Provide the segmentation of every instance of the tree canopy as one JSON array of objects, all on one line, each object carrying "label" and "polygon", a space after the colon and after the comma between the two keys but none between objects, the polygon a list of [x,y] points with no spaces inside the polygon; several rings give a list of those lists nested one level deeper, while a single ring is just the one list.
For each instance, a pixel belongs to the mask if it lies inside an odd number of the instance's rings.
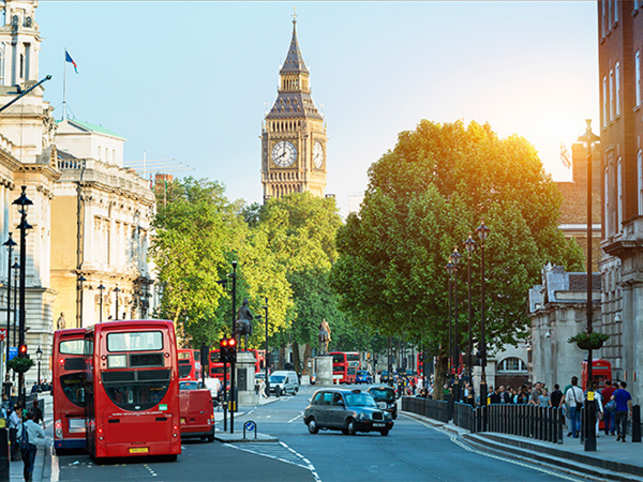
[{"label": "tree canopy", "polygon": [[[463,243],[483,219],[492,231],[485,243],[487,327],[488,342],[495,344],[512,343],[525,334],[527,323],[525,296],[530,286],[538,281],[541,267],[547,260],[575,270],[582,268],[582,254],[578,245],[565,239],[557,227],[561,197],[550,177],[546,174],[535,150],[525,139],[517,136],[500,139],[488,125],[455,123],[439,124],[424,120],[415,130],[399,133],[397,145],[369,168],[369,184],[359,213],[351,214],[337,236],[338,259],[332,270],[331,285],[341,296],[341,308],[384,334],[405,336],[446,350],[448,331],[448,277],[445,266],[455,246],[463,254],[456,283],[461,321],[465,321],[466,254]],[[480,246],[471,258],[472,265],[475,320],[480,320]],[[464,330],[460,329],[461,343]]]}]

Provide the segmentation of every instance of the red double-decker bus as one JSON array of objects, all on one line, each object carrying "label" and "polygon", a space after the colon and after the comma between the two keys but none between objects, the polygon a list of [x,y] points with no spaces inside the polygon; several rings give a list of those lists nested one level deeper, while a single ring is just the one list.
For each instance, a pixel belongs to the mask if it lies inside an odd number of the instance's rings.
[{"label": "red double-decker bus", "polygon": [[[339,383],[355,383],[356,372],[359,367],[359,354],[355,352],[331,352],[328,354],[333,356],[333,381]],[[357,363],[355,360],[355,354],[357,357]]]},{"label": "red double-decker bus", "polygon": [[213,349],[209,351],[209,376],[212,378],[218,378],[223,383],[224,365],[220,360],[219,349]]},{"label": "red double-decker bus", "polygon": [[52,353],[52,385],[54,432],[54,448],[59,455],[64,449],[77,449],[86,447],[85,432],[85,377],[86,371],[84,343],[85,329],[67,329],[54,331]]},{"label": "red double-decker bus", "polygon": [[132,321],[115,321],[97,324],[87,330],[85,337],[88,355],[86,392],[87,404],[87,447],[93,458],[157,455],[164,455],[174,460],[181,451],[180,416],[176,339],[173,323],[169,321],[153,320],[136,320]]},{"label": "red double-decker bus", "polygon": [[201,379],[201,373],[202,367],[200,361],[200,351],[193,349],[178,349],[178,364],[179,380],[182,381],[193,380],[197,381]]}]

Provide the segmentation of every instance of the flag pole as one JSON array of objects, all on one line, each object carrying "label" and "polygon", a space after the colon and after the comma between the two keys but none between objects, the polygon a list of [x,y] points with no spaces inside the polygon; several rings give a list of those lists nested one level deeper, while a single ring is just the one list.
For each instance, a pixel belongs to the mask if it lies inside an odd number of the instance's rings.
[{"label": "flag pole", "polygon": [[[63,86],[63,106],[62,119],[60,120],[65,120],[66,116],[66,66],[67,62],[65,57],[64,60],[64,65]],[[65,48],[65,55],[66,53],[67,52]]]}]

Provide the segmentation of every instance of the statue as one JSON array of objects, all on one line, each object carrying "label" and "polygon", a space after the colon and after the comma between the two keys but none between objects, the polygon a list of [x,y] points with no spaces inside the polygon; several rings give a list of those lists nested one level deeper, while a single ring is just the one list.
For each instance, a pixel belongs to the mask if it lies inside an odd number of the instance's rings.
[{"label": "statue", "polygon": [[252,334],[252,325],[253,315],[250,310],[248,306],[248,300],[246,297],[238,311],[237,319],[235,322],[235,337],[239,337],[239,342],[242,334],[244,337],[244,350],[247,350],[248,344],[248,336]]},{"label": "statue", "polygon": [[328,346],[331,340],[331,330],[329,325],[327,321],[323,319],[319,326],[319,331],[320,353],[322,355],[328,355]]},{"label": "statue", "polygon": [[65,329],[65,325],[66,325],[62,311],[56,323],[56,329],[59,330]]}]

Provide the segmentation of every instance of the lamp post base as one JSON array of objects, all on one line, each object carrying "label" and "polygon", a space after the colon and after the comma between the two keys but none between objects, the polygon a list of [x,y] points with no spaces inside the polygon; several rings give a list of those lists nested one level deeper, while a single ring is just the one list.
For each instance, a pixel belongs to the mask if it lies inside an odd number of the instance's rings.
[{"label": "lamp post base", "polygon": [[597,451],[596,430],[596,400],[586,400],[584,427],[584,432],[585,436],[584,441],[584,451]]}]

